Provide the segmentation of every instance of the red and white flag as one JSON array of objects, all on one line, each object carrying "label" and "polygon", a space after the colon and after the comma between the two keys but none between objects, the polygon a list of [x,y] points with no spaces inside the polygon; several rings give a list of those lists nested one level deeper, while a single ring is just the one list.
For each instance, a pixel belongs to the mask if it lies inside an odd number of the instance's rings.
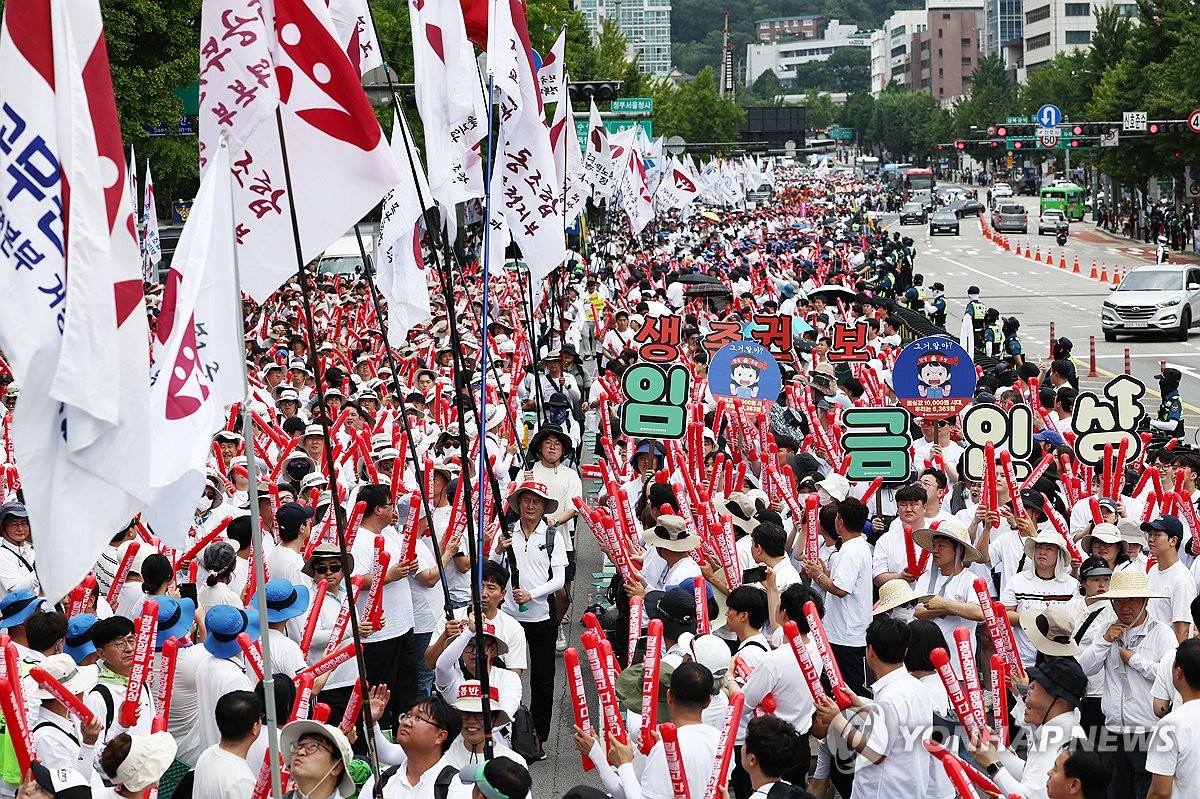
[{"label": "red and white flag", "polygon": [[591,102],[588,133],[583,158],[583,168],[592,186],[593,197],[602,200],[609,200],[617,190],[617,177],[606,130],[593,98]]},{"label": "red and white flag", "polygon": [[477,145],[487,134],[488,107],[481,85],[474,51],[466,35],[462,10],[455,0],[408,0],[413,43],[416,103],[423,123],[427,170],[433,197],[450,212],[455,204],[485,195],[482,159]]},{"label": "red and white flag", "polygon": [[[238,255],[243,290],[261,303],[297,270],[295,261],[288,255],[296,250],[291,221],[292,209],[298,218],[301,260],[310,261],[361,219],[402,177],[362,88],[360,76],[335,35],[324,0],[275,0],[273,19],[263,18],[259,0],[208,0],[204,3],[201,28],[200,106],[201,172],[222,130],[229,131]],[[279,109],[296,202],[292,202],[285,181],[280,134],[274,117]]]},{"label": "red and white flag", "polygon": [[637,148],[630,146],[625,154],[623,165],[624,169],[621,178],[619,196],[621,206],[628,216],[631,230],[635,235],[639,235],[654,218],[653,200],[647,183],[644,164]]},{"label": "red and white flag", "polygon": [[384,63],[377,34],[371,21],[371,16],[365,0],[329,0],[328,7],[337,38],[346,51],[348,58],[361,76]]},{"label": "red and white flag", "polygon": [[663,178],[655,194],[655,202],[662,209],[686,209],[698,195],[699,191],[695,181],[689,175],[677,159],[673,155],[669,161]]},{"label": "red and white flag", "polygon": [[42,587],[47,596],[63,596],[92,568],[103,546],[145,503],[149,478],[149,440],[144,427],[148,397],[147,330],[134,219],[99,7],[96,0],[11,0],[6,4],[0,39],[0,130],[4,130],[0,159],[0,213],[4,217],[5,241],[0,250],[0,293],[6,305],[0,320],[0,344],[23,388],[23,400],[14,418],[14,443],[30,517],[40,550],[53,554],[37,564]]},{"label": "red and white flag", "polygon": [[404,115],[397,112],[394,116],[391,145],[397,162],[409,171],[409,176],[401,182],[384,198],[376,248],[376,284],[388,303],[387,341],[394,347],[402,347],[412,326],[431,317],[431,309],[427,275],[422,258],[418,221],[426,207],[421,202],[432,203],[429,186]]},{"label": "red and white flag", "polygon": [[565,57],[566,27],[564,26],[551,49],[544,58],[541,67],[536,71],[543,104],[557,103],[566,95],[565,76]]},{"label": "red and white flag", "polygon": [[491,4],[495,16],[491,20],[490,40],[494,43],[488,55],[496,62],[490,65],[500,97],[500,146],[494,169],[500,176],[500,194],[495,191],[496,181],[493,175],[493,204],[501,203],[514,240],[519,246],[529,268],[535,306],[540,298],[544,278],[565,260],[561,186],[555,186],[556,171],[548,129],[545,124],[540,92],[534,72],[524,4],[519,0],[500,0]]},{"label": "red and white flag", "polygon": [[168,275],[154,343],[149,423],[152,434],[152,487],[156,493],[143,517],[162,541],[172,548],[182,547],[204,485],[205,465],[214,433],[224,424],[226,405],[243,400],[242,360],[244,351],[240,302],[235,283],[232,184],[228,147],[218,142],[179,240]]}]

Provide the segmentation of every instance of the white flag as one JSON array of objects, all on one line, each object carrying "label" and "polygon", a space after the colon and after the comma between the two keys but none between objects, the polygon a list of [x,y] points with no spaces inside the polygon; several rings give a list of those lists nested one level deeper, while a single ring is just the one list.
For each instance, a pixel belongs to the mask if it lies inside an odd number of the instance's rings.
[{"label": "white flag", "polygon": [[566,27],[564,26],[550,51],[545,57],[542,64],[537,73],[537,77],[543,104],[555,103],[564,98],[566,94],[564,90]]},{"label": "white flag", "polygon": [[387,340],[394,347],[402,347],[412,326],[431,317],[431,308],[428,284],[421,253],[419,229],[417,223],[423,212],[432,199],[428,183],[404,116],[397,111],[394,115],[391,146],[396,160],[409,174],[384,199],[376,249],[376,280],[378,288],[388,302]]},{"label": "white flag", "polygon": [[583,167],[593,188],[593,196],[601,200],[608,200],[617,190],[616,173],[606,130],[593,99],[591,101],[588,132],[583,159]]},{"label": "white flag", "polygon": [[493,170],[501,176],[502,193],[495,193],[496,180],[493,174],[493,204],[499,198],[514,240],[519,245],[529,269],[535,307],[539,302],[544,278],[566,259],[560,188],[554,185],[555,171],[553,152],[544,119],[540,93],[533,70],[524,5],[520,0],[500,0],[491,4],[495,15],[490,21],[495,53],[494,73],[497,88],[502,90],[500,102],[500,151]]},{"label": "white flag", "polygon": [[[274,0],[273,18],[263,19],[259,0],[207,0],[203,7],[201,42],[201,173],[222,129],[229,131],[237,241],[243,290],[260,303],[297,271],[291,213],[297,215],[302,261],[310,262],[354,225],[400,180],[400,172],[362,88],[360,76],[335,35],[325,0]],[[293,202],[286,183],[275,109],[279,109],[289,161]]]},{"label": "white flag", "polygon": [[655,196],[656,204],[663,209],[684,209],[695,199],[699,192],[697,185],[673,155],[665,171],[665,175],[659,186]]},{"label": "white flag", "polygon": [[154,185],[149,162],[147,160],[146,175],[145,200],[143,214],[143,239],[142,243],[143,259],[143,282],[153,282],[159,265],[162,260],[161,241],[159,235]]},{"label": "white flag", "polygon": [[384,65],[377,34],[371,22],[371,16],[365,0],[329,0],[328,7],[338,40],[343,46],[350,61],[355,67],[360,75],[365,75],[369,70]]},{"label": "white flag", "polygon": [[625,157],[625,167],[620,186],[620,196],[621,206],[629,217],[631,231],[638,236],[654,218],[653,201],[646,182],[645,169],[640,155],[636,147],[630,147]]},{"label": "white flag", "polygon": [[15,240],[0,249],[0,293],[6,305],[0,320],[0,343],[23,389],[13,426],[15,450],[30,518],[42,557],[37,566],[45,596],[63,597],[93,566],[102,548],[144,504],[149,476],[148,439],[144,429],[148,389],[147,330],[129,187],[98,3],[94,0],[52,0],[46,4],[8,3],[0,36],[0,130],[5,130],[0,169],[11,187],[0,193],[0,209]]},{"label": "white flag", "polygon": [[487,134],[488,107],[481,85],[473,47],[467,39],[461,5],[453,1],[409,0],[409,11],[413,43],[415,83],[414,90],[425,134],[426,164],[433,197],[448,209],[465,200],[485,195],[482,159],[476,146]]},{"label": "white flag", "polygon": [[228,147],[218,142],[181,235],[169,270],[154,346],[149,426],[152,431],[152,486],[156,493],[146,512],[146,520],[167,546],[181,548],[203,490],[205,465],[214,434],[225,422],[224,407],[243,398],[242,360],[244,349],[241,308],[235,282],[232,185]]}]

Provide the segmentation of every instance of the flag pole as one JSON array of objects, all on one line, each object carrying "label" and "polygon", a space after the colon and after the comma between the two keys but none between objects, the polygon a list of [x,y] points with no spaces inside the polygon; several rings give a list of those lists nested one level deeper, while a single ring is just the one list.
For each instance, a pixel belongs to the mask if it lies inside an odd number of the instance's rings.
[{"label": "flag pole", "polygon": [[[347,520],[337,512],[339,501],[337,492],[338,478],[329,434],[330,416],[321,386],[323,382],[321,361],[318,356],[317,337],[311,290],[305,270],[294,190],[281,109],[277,107],[275,113],[297,268],[297,275],[304,311],[303,316],[309,340],[308,356],[316,387],[316,407],[322,430],[323,452],[331,496],[328,512],[333,514],[342,565],[343,590],[349,609],[348,627],[355,645],[355,661],[364,692],[369,684],[366,671],[351,574],[347,544]],[[371,715],[370,704],[365,697],[360,711],[364,720],[362,729],[369,763],[374,781],[376,799],[384,799],[379,779],[379,766],[373,731],[376,720]]]},{"label": "flag pole", "polygon": [[[268,612],[265,588],[265,570],[260,510],[259,506],[257,456],[252,445],[245,448],[248,482],[247,490],[251,524],[251,543],[255,574],[255,600],[261,633],[260,640],[263,662],[263,683],[272,792],[275,799],[282,797],[281,775],[279,758],[278,711],[275,700],[274,681],[270,650]],[[241,358],[242,400],[242,431],[252,438],[253,426],[247,363],[245,358]],[[242,319],[242,299],[238,250],[235,240],[233,250],[233,259],[235,319]],[[228,132],[222,130],[219,147],[228,150]],[[238,225],[231,205],[230,212],[231,236]],[[228,173],[225,177],[232,184],[232,175]]]}]

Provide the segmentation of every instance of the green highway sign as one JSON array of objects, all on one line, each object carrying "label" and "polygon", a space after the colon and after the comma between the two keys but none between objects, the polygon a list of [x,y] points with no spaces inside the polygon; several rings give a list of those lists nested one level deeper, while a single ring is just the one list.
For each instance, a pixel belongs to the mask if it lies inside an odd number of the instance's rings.
[{"label": "green highway sign", "polygon": [[1030,124],[1030,119],[1025,116],[1010,116],[1005,118],[1005,124]]},{"label": "green highway sign", "polygon": [[648,97],[637,97],[633,98],[622,98],[611,100],[610,111],[613,113],[653,113],[653,99]]},{"label": "green highway sign", "polygon": [[[653,140],[652,120],[648,119],[627,120],[615,119],[603,119],[604,125],[607,132],[610,136],[614,133],[637,126],[642,128],[647,140]],[[579,139],[581,150],[586,151],[589,123],[588,119],[576,119],[575,123],[577,135]]]},{"label": "green highway sign", "polygon": [[850,128],[832,127],[832,125],[827,132],[830,139],[837,140],[852,140],[854,137],[854,129]]}]

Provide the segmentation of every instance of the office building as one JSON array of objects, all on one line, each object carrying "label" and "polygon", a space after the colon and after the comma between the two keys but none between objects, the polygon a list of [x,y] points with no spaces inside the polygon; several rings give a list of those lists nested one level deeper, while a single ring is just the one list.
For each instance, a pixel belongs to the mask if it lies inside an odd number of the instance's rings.
[{"label": "office building", "polygon": [[943,105],[948,106],[957,99],[970,94],[971,76],[983,53],[985,10],[983,0],[928,0],[926,7],[927,29],[914,34],[912,46],[914,55],[910,62],[909,85],[911,89],[928,91]]},{"label": "office building", "polygon": [[831,19],[820,38],[786,42],[754,43],[747,46],[745,83],[751,86],[764,72],[773,71],[781,81],[792,80],[796,74],[796,67],[802,64],[826,59],[836,50],[848,47],[870,48],[873,31],[863,31],[852,25],[846,25]]},{"label": "office building", "polygon": [[781,37],[788,38],[813,39],[819,36],[823,18],[819,15],[796,15],[798,16],[775,17],[755,21],[757,39],[762,42],[774,42]]},{"label": "office building", "polygon": [[[1026,74],[1044,65],[1061,52],[1068,52],[1078,49],[1088,49],[1095,29],[1095,19],[1094,10],[1101,4],[1090,2],[1060,2],[1056,0],[1027,0],[1025,4],[1023,39],[1023,66]],[[1136,4],[1122,3],[1117,5],[1125,15],[1135,16],[1137,12]]]},{"label": "office building", "polygon": [[593,39],[597,40],[604,19],[614,19],[626,40],[629,56],[639,55],[639,71],[643,74],[666,78],[672,69],[671,42],[671,0],[577,0],[576,7],[583,15]]},{"label": "office building", "polygon": [[[1006,58],[1006,49],[1013,42],[1020,42],[1022,38],[1024,18],[1023,9],[1023,0],[986,0],[986,24],[985,49],[987,53]],[[1011,63],[1009,67],[1016,68]]]},{"label": "office building", "polygon": [[882,29],[874,32],[871,42],[871,93],[878,96],[891,82],[904,89],[911,89],[909,82],[912,36],[926,29],[928,22],[926,13],[923,9],[898,11],[886,20]]}]

